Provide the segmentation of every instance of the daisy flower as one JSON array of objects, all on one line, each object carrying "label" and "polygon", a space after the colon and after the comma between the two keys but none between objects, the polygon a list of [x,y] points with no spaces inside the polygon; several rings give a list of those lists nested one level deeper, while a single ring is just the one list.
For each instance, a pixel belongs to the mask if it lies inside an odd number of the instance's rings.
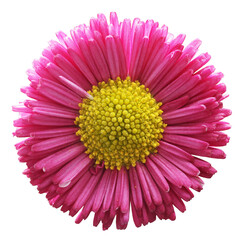
[{"label": "daisy flower", "polygon": [[181,34],[176,37],[169,33],[166,25],[161,26],[152,20],[142,21],[137,18],[131,22],[129,18],[119,22],[116,13],[110,13],[110,24],[102,13],[91,19],[90,26],[80,25],[71,30],[69,36],[62,32],[57,33],[58,41],[50,41],[39,60],[33,61],[33,69],[27,72],[30,85],[21,89],[29,98],[12,109],[20,114],[20,118],[14,121],[15,130],[14,135],[26,139],[16,144],[20,162],[26,163],[27,169],[23,172],[30,180],[31,184],[37,186],[39,193],[45,193],[50,205],[76,217],[77,224],[94,212],[93,226],[97,226],[101,221],[104,230],[109,228],[115,217],[117,230],[127,228],[131,210],[134,223],[138,227],[153,222],[156,218],[175,220],[174,206],[183,213],[186,209],[184,202],[193,199],[192,189],[200,192],[204,186],[201,177],[210,178],[217,172],[211,165],[200,157],[225,158],[225,153],[219,147],[228,144],[229,138],[223,131],[229,129],[230,125],[222,120],[231,114],[231,110],[223,108],[222,100],[227,97],[225,84],[220,82],[224,74],[215,72],[214,65],[203,66],[211,59],[207,52],[194,57],[201,43],[197,38],[187,46],[183,46],[185,35]]}]

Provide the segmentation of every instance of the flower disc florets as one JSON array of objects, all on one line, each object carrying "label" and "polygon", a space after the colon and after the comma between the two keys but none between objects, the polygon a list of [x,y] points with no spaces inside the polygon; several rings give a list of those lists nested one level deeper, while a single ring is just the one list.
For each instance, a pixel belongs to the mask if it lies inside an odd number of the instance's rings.
[{"label": "flower disc florets", "polygon": [[96,159],[96,164],[103,162],[106,168],[114,169],[116,166],[118,170],[124,165],[127,169],[131,166],[135,166],[137,161],[146,162],[145,158],[151,153],[155,152],[161,138],[165,125],[162,120],[160,107],[162,103],[157,103],[150,93],[148,88],[136,81],[132,83],[128,77],[125,81],[118,78],[115,80],[110,80],[107,82],[100,82],[97,86],[93,86],[92,91],[88,92],[94,99],[83,99],[83,102],[79,104],[80,110],[80,115],[76,119],[75,124],[79,125],[79,129],[76,133],[87,148],[87,152],[90,158]]}]

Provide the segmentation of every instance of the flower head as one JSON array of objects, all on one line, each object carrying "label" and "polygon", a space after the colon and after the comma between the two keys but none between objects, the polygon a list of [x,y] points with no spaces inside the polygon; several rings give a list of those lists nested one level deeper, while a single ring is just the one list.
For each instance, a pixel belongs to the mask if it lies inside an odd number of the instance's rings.
[{"label": "flower head", "polygon": [[159,27],[153,20],[142,21],[136,18],[132,23],[129,19],[119,22],[116,13],[110,13],[110,25],[103,14],[90,20],[90,26],[80,25],[71,30],[70,38],[62,32],[57,33],[58,41],[51,41],[48,48],[43,51],[41,58],[33,63],[33,70],[28,71],[30,86],[20,89],[30,98],[17,106],[12,107],[14,111],[20,112],[20,118],[13,122],[16,129],[14,136],[26,138],[16,145],[20,162],[26,162],[27,168],[24,173],[31,179],[31,184],[37,185],[40,193],[45,193],[51,205],[73,216],[77,214],[76,223],[86,219],[92,210],[95,214],[93,226],[103,223],[103,229],[108,229],[116,216],[116,225],[118,229],[126,229],[131,208],[134,222],[137,227],[152,222],[157,218],[175,220],[174,206],[181,211],[185,211],[184,201],[190,201],[193,197],[192,189],[198,191],[202,190],[203,184],[201,177],[210,178],[216,171],[211,165],[199,157],[225,158],[225,154],[219,147],[228,144],[229,138],[223,131],[229,129],[230,125],[222,120],[231,114],[230,110],[223,108],[222,100],[227,97],[225,83],[219,83],[224,74],[215,72],[214,66],[203,66],[211,59],[208,53],[194,57],[202,41],[196,39],[184,48],[183,42],[186,37],[182,34],[175,37],[169,33],[166,26]]}]

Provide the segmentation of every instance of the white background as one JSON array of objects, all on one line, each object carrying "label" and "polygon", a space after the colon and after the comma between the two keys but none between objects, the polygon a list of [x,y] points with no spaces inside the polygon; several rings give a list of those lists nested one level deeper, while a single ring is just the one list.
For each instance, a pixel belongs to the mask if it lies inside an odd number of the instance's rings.
[{"label": "white background", "polygon": [[[241,188],[242,183],[241,128],[241,81],[241,74],[242,62],[241,57],[242,33],[241,22],[242,22],[240,1],[231,0],[189,1],[165,1],[143,0],[135,1],[131,0],[109,1],[105,0],[95,1],[89,0],[45,1],[3,0],[0,5],[0,77],[1,129],[0,133],[1,145],[0,168],[0,215],[1,223],[0,238],[4,240],[13,239],[69,239],[170,239],[229,239],[238,240],[242,239],[241,226],[242,205]],[[14,130],[11,122],[18,116],[11,112],[11,106],[24,99],[24,95],[20,93],[19,88],[29,83],[24,71],[31,67],[32,60],[39,57],[42,50],[50,39],[55,39],[54,33],[60,30],[67,32],[73,27],[82,23],[88,24],[89,18],[101,12],[109,15],[109,11],[117,11],[119,19],[139,17],[143,20],[150,18],[168,26],[170,31],[176,35],[180,33],[186,33],[187,37],[186,44],[195,38],[199,38],[204,42],[199,53],[208,51],[212,56],[211,63],[215,65],[218,71],[222,71],[225,76],[224,81],[231,97],[225,101],[225,106],[232,109],[233,115],[227,119],[234,126],[229,132],[231,140],[228,146],[224,148],[227,154],[227,160],[210,160],[218,172],[213,178],[205,181],[204,191],[195,194],[195,198],[190,202],[186,204],[187,210],[184,214],[177,212],[177,220],[173,222],[158,220],[151,224],[137,229],[131,220],[126,231],[116,231],[115,224],[107,231],[103,232],[100,225],[97,229],[92,226],[92,217],[78,225],[74,224],[75,219],[49,206],[44,196],[38,194],[36,188],[31,186],[28,179],[20,173],[25,169],[24,165],[18,162],[16,152],[13,146],[16,140],[11,134]]]}]

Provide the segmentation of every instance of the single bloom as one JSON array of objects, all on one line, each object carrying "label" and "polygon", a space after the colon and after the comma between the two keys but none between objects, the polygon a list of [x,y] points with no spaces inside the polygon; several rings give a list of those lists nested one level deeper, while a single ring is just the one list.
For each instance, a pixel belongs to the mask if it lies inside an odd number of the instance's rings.
[{"label": "single bloom", "polygon": [[117,230],[127,228],[131,210],[134,223],[138,227],[152,222],[157,218],[175,220],[174,206],[183,213],[186,209],[184,202],[193,199],[192,189],[200,192],[204,186],[201,177],[210,178],[217,172],[211,165],[200,157],[204,157],[221,159],[227,157],[219,147],[224,146],[229,142],[229,138],[223,131],[229,129],[230,125],[222,120],[231,114],[231,110],[223,108],[223,100],[227,97],[225,84],[220,82],[223,76],[221,72],[216,73],[213,65],[205,65],[211,58],[207,52],[194,57],[201,43],[197,38],[184,48],[183,43],[185,35],[181,34],[176,37],[169,33],[166,25],[161,26],[152,20],[142,21],[137,18],[132,21],[128,18],[119,23],[116,13],[110,13],[110,24],[102,13],[91,19],[90,26],[80,25],[71,30],[69,36],[62,32],[57,33],[58,41],[51,40],[39,60],[33,61],[33,69],[27,71],[30,85],[21,89],[29,98],[12,109],[20,114],[20,118],[14,121],[15,131],[13,136],[25,138],[15,145],[21,162],[26,163],[27,169],[23,172],[30,180],[31,184],[37,186],[39,193],[45,193],[50,204],[73,216],[77,215],[76,224],[89,217],[90,212],[94,212],[93,226],[97,226],[101,222],[104,230],[109,228],[115,217]]}]

